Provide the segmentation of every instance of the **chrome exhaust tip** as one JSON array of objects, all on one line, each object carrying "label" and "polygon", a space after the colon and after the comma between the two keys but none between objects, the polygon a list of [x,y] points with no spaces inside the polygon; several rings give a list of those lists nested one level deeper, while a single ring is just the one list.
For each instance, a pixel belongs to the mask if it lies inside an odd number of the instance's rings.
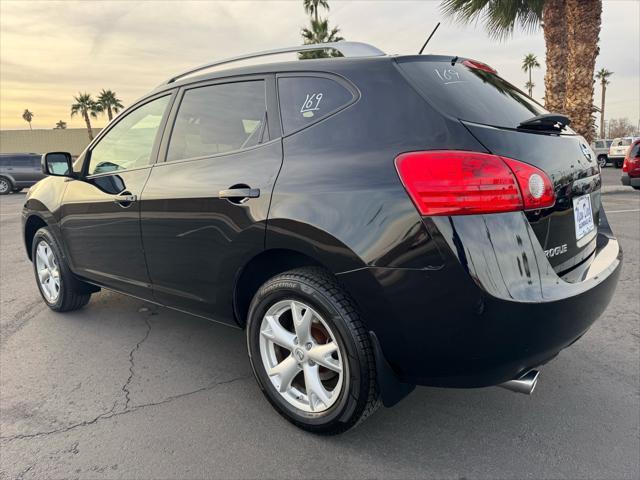
[{"label": "chrome exhaust tip", "polygon": [[514,392],[519,393],[530,395],[532,394],[536,386],[539,374],[539,371],[535,370],[531,370],[521,377],[501,384],[499,386],[506,389]]}]

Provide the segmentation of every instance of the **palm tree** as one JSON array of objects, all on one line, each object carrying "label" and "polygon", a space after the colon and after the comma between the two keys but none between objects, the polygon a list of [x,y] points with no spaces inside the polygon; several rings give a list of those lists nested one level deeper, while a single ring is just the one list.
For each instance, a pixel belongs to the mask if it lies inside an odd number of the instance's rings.
[{"label": "palm tree", "polygon": [[525,88],[528,92],[529,96],[533,98],[533,96],[532,92],[535,85],[532,81],[529,81],[525,83]]},{"label": "palm tree", "polygon": [[31,123],[34,116],[34,113],[30,111],[27,109],[25,109],[22,115],[22,118],[29,124],[30,130],[32,130],[32,126]]},{"label": "palm tree", "polygon": [[87,128],[89,139],[93,141],[93,134],[91,126],[90,117],[97,118],[97,114],[102,111],[100,104],[93,100],[92,96],[87,93],[80,93],[73,98],[75,102],[71,107],[71,117],[79,113],[84,118]]},{"label": "palm tree", "polygon": [[524,72],[529,74],[529,80],[526,85],[527,89],[528,87],[529,96],[532,97],[532,90],[534,86],[532,79],[532,72],[533,68],[539,68],[540,66],[539,61],[538,63],[537,58],[534,54],[530,53],[525,56],[523,60],[522,67]]},{"label": "palm tree", "polygon": [[604,68],[602,68],[596,73],[595,78],[600,81],[601,87],[601,109],[600,116],[601,114],[600,125],[600,138],[605,138],[605,124],[604,120],[605,116],[605,102],[606,86],[611,82],[607,79],[614,73]]},{"label": "palm tree", "polygon": [[67,127],[67,123],[61,120],[59,120],[56,124],[54,129],[66,129]]},{"label": "palm tree", "polygon": [[117,114],[123,107],[121,100],[117,98],[115,92],[108,90],[103,89],[100,93],[98,97],[98,102],[104,111],[105,109],[106,111],[110,122],[113,118],[113,113]]},{"label": "palm tree", "polygon": [[484,20],[487,32],[490,37],[499,40],[504,40],[511,36],[517,23],[524,30],[530,32],[536,31],[542,18],[544,0],[442,0],[441,7],[443,13],[462,23],[469,23],[478,19]]},{"label": "palm tree", "polygon": [[[345,39],[337,34],[341,31],[338,27],[330,29],[328,19],[320,20],[317,21],[312,19],[311,21],[310,28],[302,28],[302,36],[304,40],[304,44],[315,44],[341,41]],[[299,59],[324,58],[331,56],[339,56],[339,53],[334,51],[329,53],[323,50],[314,51],[304,52],[299,54]]]},{"label": "palm tree", "polygon": [[542,15],[544,21],[543,28],[546,50],[545,96],[543,100],[548,111],[561,113],[565,112],[565,103],[567,84],[567,55],[568,49],[566,7],[565,0],[545,0]]},{"label": "palm tree", "polygon": [[313,18],[317,23],[319,19],[318,13],[319,7],[324,7],[328,12],[330,8],[327,0],[303,0],[304,11],[315,18]]},{"label": "palm tree", "polygon": [[599,52],[598,42],[601,25],[602,0],[566,0],[567,23],[568,27],[567,78],[567,86],[565,102],[565,110],[569,115],[572,122],[571,127],[580,134],[584,136],[589,144],[593,138],[592,119],[593,112],[594,74],[596,59]]},{"label": "palm tree", "polygon": [[542,26],[544,33],[546,49],[545,106],[550,111],[565,112],[572,118],[572,128],[590,140],[590,128],[591,106],[593,98],[593,71],[598,51],[598,37],[602,5],[602,0],[442,0],[441,5],[443,12],[459,21],[467,23],[481,19],[485,24],[490,36],[497,39],[505,39],[512,34],[516,25],[527,31],[533,31]]}]

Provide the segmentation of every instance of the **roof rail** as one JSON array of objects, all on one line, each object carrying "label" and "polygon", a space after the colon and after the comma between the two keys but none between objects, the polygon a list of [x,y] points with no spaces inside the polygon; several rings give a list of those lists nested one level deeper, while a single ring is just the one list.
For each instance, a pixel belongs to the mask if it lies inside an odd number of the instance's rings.
[{"label": "roof rail", "polygon": [[225,59],[198,66],[181,73],[172,77],[162,84],[170,84],[183,77],[197,72],[217,66],[253,58],[288,53],[294,53],[306,51],[310,51],[332,49],[339,51],[345,57],[360,57],[383,56],[386,54],[374,46],[365,43],[357,42],[342,41],[298,46],[258,52]]}]

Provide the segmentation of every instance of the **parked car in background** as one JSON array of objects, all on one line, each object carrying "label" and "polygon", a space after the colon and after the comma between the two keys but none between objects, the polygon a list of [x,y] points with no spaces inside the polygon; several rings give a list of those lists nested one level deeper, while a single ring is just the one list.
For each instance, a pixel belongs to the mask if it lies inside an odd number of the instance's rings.
[{"label": "parked car in background", "polygon": [[[339,433],[357,424],[382,404],[391,407],[418,385],[471,388],[499,385],[516,392],[531,393],[539,376],[536,370],[582,336],[605,309],[614,294],[623,256],[601,205],[601,171],[585,140],[570,129],[568,117],[550,113],[483,63],[455,56],[389,56],[367,44],[340,42],[283,49],[216,62],[177,75],[122,112],[96,137],[74,164],[69,153],[46,153],[42,165],[51,175],[31,189],[23,209],[23,239],[43,301],[56,312],[80,309],[102,287],[246,330],[247,350],[256,380],[274,409],[297,426],[318,433]],[[201,70],[268,54],[326,49],[337,49],[344,57],[256,65],[191,75]]]},{"label": "parked car in background", "polygon": [[609,161],[617,168],[621,168],[628,149],[631,145],[638,137],[622,137],[613,139],[612,143],[609,150]]},{"label": "parked car in background", "polygon": [[621,179],[622,184],[630,186],[637,190],[640,190],[640,139],[636,139],[629,148],[625,157],[622,169],[623,171]]},{"label": "parked car in background", "polygon": [[608,139],[600,139],[592,142],[591,147],[595,154],[598,162],[601,168],[605,167],[609,161],[608,155],[609,153],[609,149],[613,141],[614,140]]},{"label": "parked car in background", "polygon": [[33,185],[46,176],[42,173],[41,164],[41,155],[34,153],[11,153],[7,154],[0,154],[0,195],[5,195],[14,192],[18,192]]}]

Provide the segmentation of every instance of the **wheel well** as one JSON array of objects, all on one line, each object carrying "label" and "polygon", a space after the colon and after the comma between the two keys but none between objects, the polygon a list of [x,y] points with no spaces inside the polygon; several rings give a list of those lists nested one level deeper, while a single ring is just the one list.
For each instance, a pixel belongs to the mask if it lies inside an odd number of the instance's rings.
[{"label": "wheel well", "polygon": [[253,297],[262,284],[272,277],[280,273],[296,268],[308,266],[324,266],[312,258],[299,252],[288,250],[279,249],[266,251],[255,257],[244,267],[236,283],[234,295],[234,305],[236,317],[239,323],[243,328],[246,324],[246,318],[251,301]]},{"label": "wheel well", "polygon": [[47,226],[46,222],[36,215],[31,215],[27,220],[25,226],[25,234],[24,232],[25,240],[25,244],[27,251],[28,256],[31,261],[32,244],[35,233],[41,228]]}]

